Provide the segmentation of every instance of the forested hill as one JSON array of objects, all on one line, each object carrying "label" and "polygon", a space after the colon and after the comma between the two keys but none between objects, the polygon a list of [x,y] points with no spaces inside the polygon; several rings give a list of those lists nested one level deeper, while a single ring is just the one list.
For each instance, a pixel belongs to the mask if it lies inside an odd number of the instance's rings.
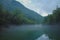
[{"label": "forested hill", "polygon": [[0,0],[0,23],[1,25],[6,24],[34,24],[41,23],[41,22],[43,18],[42,16],[31,10],[26,8],[27,7],[25,7],[20,3],[15,0]]},{"label": "forested hill", "polygon": [[46,17],[45,18],[44,22],[42,23],[49,24],[60,24],[60,8],[58,8],[60,7],[56,8],[56,10],[53,10],[53,14],[49,15]]}]

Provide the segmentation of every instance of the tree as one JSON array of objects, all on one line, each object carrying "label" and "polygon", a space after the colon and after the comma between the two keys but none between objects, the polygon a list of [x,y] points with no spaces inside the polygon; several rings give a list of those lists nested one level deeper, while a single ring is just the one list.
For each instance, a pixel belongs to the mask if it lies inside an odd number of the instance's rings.
[{"label": "tree", "polygon": [[53,24],[60,23],[60,8],[58,8],[52,12],[54,13],[50,15],[49,14],[46,18],[45,16],[44,22],[48,24]]}]

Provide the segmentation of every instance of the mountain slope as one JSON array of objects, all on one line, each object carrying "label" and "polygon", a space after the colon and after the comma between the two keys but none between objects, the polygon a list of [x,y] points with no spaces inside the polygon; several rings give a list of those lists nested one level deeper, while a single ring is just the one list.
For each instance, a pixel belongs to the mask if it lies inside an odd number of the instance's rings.
[{"label": "mountain slope", "polygon": [[4,7],[4,9],[6,9],[10,11],[11,12],[12,12],[17,8],[22,12],[23,12],[24,15],[28,18],[32,20],[34,20],[40,23],[42,21],[43,17],[35,12],[29,9],[28,9],[25,7],[20,3],[14,0],[4,0],[2,1],[3,0],[0,1]]}]

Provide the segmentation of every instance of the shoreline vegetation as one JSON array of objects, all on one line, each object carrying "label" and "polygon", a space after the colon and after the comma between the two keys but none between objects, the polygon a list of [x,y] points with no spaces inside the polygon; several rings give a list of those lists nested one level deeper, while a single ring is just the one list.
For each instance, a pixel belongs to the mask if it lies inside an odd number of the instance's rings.
[{"label": "shoreline vegetation", "polygon": [[44,17],[43,24],[53,25],[56,24],[54,25],[59,24],[60,24],[60,8],[56,8],[56,10],[53,10],[52,14],[48,15],[49,16]]},{"label": "shoreline vegetation", "polygon": [[36,23],[32,20],[26,17],[24,16],[26,15],[22,14],[23,13],[19,11],[18,8],[13,11],[12,13],[7,10],[8,9],[3,9],[3,7],[4,6],[0,5],[0,25],[5,25],[3,26],[11,24],[15,25],[28,24],[32,24]]}]

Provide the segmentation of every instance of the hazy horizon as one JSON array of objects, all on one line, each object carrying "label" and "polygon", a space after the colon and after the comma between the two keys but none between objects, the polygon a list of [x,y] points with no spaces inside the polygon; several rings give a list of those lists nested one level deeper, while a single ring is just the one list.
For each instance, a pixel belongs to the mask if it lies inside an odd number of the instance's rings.
[{"label": "hazy horizon", "polygon": [[[59,7],[60,3],[59,2],[60,0],[45,0],[47,1],[43,0],[15,0],[21,3],[26,7],[34,11],[43,16],[47,16],[48,14],[52,14],[52,12],[55,8],[56,9],[57,4]],[[48,7],[48,5],[49,5],[49,6]]]}]

